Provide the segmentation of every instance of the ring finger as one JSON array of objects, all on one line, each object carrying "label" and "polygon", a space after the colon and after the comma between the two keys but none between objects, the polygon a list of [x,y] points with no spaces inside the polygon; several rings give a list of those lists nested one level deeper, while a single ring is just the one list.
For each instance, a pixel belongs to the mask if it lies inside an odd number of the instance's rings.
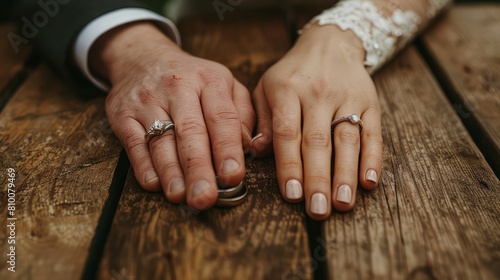
[{"label": "ring finger", "polygon": [[[332,182],[332,204],[334,208],[340,211],[347,211],[352,209],[354,205],[357,186],[360,146],[360,132],[358,124],[353,124],[348,120],[337,124],[333,129],[334,153],[333,184]],[[350,111],[341,111],[336,114],[335,119],[352,115],[352,112],[358,112],[357,114],[361,115],[361,109]]]},{"label": "ring finger", "polygon": [[[183,173],[177,153],[177,148],[174,130],[170,129],[161,135],[155,136],[149,141],[149,147],[155,169],[159,177],[163,191],[169,201],[179,203],[185,201],[185,182]],[[163,112],[161,121],[172,121],[166,112]]]}]

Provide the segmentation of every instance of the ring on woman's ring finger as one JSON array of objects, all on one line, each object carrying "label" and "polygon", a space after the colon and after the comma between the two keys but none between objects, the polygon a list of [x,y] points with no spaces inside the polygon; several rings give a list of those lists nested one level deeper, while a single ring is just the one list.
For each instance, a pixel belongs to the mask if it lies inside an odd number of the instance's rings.
[{"label": "ring on woman's ring finger", "polygon": [[333,134],[334,128],[335,126],[340,123],[345,121],[349,121],[352,124],[357,124],[359,127],[359,132],[361,132],[363,128],[363,123],[361,119],[356,114],[352,114],[347,116],[342,116],[332,121],[331,126],[331,131]]},{"label": "ring on woman's ring finger", "polygon": [[150,127],[144,136],[147,143],[150,141],[153,136],[158,136],[163,134],[167,131],[174,128],[174,123],[171,121],[163,120],[163,121],[156,119],[152,125]]}]

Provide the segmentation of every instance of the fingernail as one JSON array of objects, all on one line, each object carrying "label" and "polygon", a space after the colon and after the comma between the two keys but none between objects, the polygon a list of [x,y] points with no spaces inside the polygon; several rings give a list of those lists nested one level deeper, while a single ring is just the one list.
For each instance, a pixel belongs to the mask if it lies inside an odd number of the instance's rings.
[{"label": "fingernail", "polygon": [[302,197],[303,192],[302,187],[299,181],[294,179],[288,180],[285,186],[286,196],[289,199],[298,199]]},{"label": "fingernail", "polygon": [[183,178],[180,177],[173,179],[170,183],[167,191],[169,195],[170,194],[176,194],[184,191],[185,190],[185,186]]},{"label": "fingernail", "polygon": [[366,173],[366,180],[376,183],[377,183],[378,179],[377,172],[374,170],[373,169],[369,169]]},{"label": "fingernail", "polygon": [[337,201],[349,204],[351,201],[352,192],[351,188],[347,185],[343,185],[341,186],[340,186],[337,192]]},{"label": "fingernail", "polygon": [[238,162],[233,159],[228,159],[223,161],[222,168],[221,172],[224,174],[231,174],[238,170],[240,166]]},{"label": "fingernail", "polygon": [[319,215],[323,215],[327,213],[327,200],[325,195],[321,193],[315,193],[311,198],[311,200],[310,211],[315,214]]},{"label": "fingernail", "polygon": [[210,189],[210,183],[204,180],[200,180],[196,182],[192,185],[191,192],[193,199],[199,199],[207,195]]},{"label": "fingernail", "polygon": [[145,183],[151,182],[152,181],[158,178],[158,177],[155,171],[154,170],[150,170],[148,171],[144,174],[144,178],[143,178]]},{"label": "fingernail", "polygon": [[251,140],[252,145],[254,141],[263,136],[263,133],[259,133],[251,139]]}]

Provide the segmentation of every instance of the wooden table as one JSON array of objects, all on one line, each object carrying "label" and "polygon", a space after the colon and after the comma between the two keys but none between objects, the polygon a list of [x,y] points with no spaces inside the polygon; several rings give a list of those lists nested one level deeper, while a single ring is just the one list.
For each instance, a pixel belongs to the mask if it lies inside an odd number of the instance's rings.
[{"label": "wooden table", "polygon": [[[315,222],[305,217],[303,205],[285,204],[278,191],[273,158],[249,161],[246,183],[250,189],[249,200],[236,208],[199,212],[182,205],[168,204],[162,194],[147,193],[138,186],[122,148],[110,129],[104,111],[104,97],[88,100],[79,99],[72,87],[64,83],[26,46],[22,45],[20,54],[14,55],[6,36],[15,26],[0,25],[0,138],[1,182],[0,195],[1,231],[0,279],[350,279],[500,279],[500,79],[500,6],[495,4],[477,4],[470,6],[456,6],[434,24],[429,30],[374,77],[383,112],[384,164],[380,187],[370,192],[360,191],[355,209],[348,213],[335,213],[325,222]],[[314,11],[298,11],[246,14],[228,13],[224,20],[186,19],[181,26],[184,47],[193,54],[218,61],[228,66],[237,78],[252,90],[261,74],[291,47],[295,27]],[[15,221],[8,220],[8,168],[15,169]],[[11,222],[15,222],[16,273],[8,271],[9,238]]]}]

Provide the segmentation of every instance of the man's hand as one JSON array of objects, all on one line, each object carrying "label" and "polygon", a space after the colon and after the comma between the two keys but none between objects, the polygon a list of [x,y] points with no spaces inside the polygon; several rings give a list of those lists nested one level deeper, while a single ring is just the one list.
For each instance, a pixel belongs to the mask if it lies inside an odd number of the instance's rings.
[{"label": "man's hand", "polygon": [[[137,180],[144,189],[151,191],[163,190],[169,201],[180,203],[186,201],[189,206],[198,209],[206,209],[212,206],[217,198],[216,174],[220,183],[231,186],[236,185],[242,181],[245,174],[244,149],[249,148],[251,144],[250,133],[253,127],[255,116],[247,89],[235,79],[227,68],[220,64],[192,56],[184,52],[153,25],[146,22],[138,22],[117,28],[105,34],[92,47],[89,60],[92,72],[109,81],[112,87],[106,100],[106,112],[113,130],[123,145],[129,157]],[[155,119],[174,121],[175,128],[160,136],[154,136],[148,144],[143,136]]]}]

